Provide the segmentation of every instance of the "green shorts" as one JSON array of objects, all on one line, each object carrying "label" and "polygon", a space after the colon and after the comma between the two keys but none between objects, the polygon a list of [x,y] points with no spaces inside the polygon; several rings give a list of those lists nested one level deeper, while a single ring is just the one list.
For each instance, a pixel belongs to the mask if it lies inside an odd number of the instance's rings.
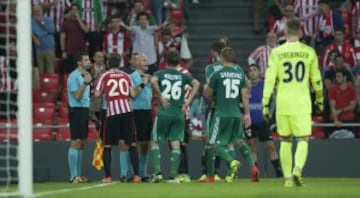
[{"label": "green shorts", "polygon": [[185,125],[185,121],[184,116],[177,117],[165,116],[156,116],[153,126],[152,135],[152,139],[153,141],[157,141],[163,143],[169,141],[180,141],[182,142],[184,138]]},{"label": "green shorts", "polygon": [[216,117],[214,116],[210,124],[209,133],[209,143],[213,145],[215,144],[218,145],[226,145],[232,143],[233,143],[239,139],[245,138],[244,137],[244,135],[242,122],[240,117]]}]

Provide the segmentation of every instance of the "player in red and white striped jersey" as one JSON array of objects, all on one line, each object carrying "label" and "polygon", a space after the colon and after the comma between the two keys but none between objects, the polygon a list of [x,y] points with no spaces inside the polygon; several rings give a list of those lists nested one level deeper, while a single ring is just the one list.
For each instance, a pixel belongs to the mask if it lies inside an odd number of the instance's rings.
[{"label": "player in red and white striped jersey", "polygon": [[258,47],[251,53],[248,59],[248,65],[256,64],[259,65],[261,74],[261,76],[264,76],[266,68],[267,68],[268,61],[269,55],[272,49],[277,46],[277,37],[275,33],[274,33],[271,32],[267,34],[266,44]]},{"label": "player in red and white striped jersey", "polygon": [[119,69],[121,58],[118,54],[114,54],[109,57],[108,62],[109,70],[103,74],[101,76],[96,87],[94,95],[99,98],[104,92],[107,103],[107,117],[105,121],[105,126],[101,134],[104,145],[104,152],[103,156],[105,175],[104,182],[111,182],[111,145],[119,145],[120,150],[121,176],[125,178],[128,170],[127,166],[128,162],[128,150],[129,146],[134,140],[134,128],[132,108],[130,104],[130,99],[136,96],[142,89],[145,85],[143,84],[136,88],[134,88],[131,78],[129,75]]},{"label": "player in red and white striped jersey", "polygon": [[9,117],[6,115],[10,115],[11,119],[15,117],[17,107],[16,103],[17,97],[17,89],[18,89],[17,85],[16,72],[15,61],[12,61],[13,65],[10,66],[10,62],[6,57],[2,56],[1,51],[0,54],[0,106],[0,118],[2,119],[6,119]]},{"label": "player in red and white striped jersey", "polygon": [[352,35],[354,42],[354,47],[356,55],[356,58],[359,62],[360,60],[360,2],[356,2],[353,6],[352,11]]},{"label": "player in red and white striped jersey", "polygon": [[130,51],[130,46],[129,38],[126,33],[122,30],[121,31],[120,23],[122,20],[120,16],[119,15],[115,15],[111,17],[110,24],[110,30],[104,35],[102,43],[104,55],[108,56],[113,53],[119,54],[122,57],[121,66],[127,65],[129,64],[125,64],[129,61],[126,58]]},{"label": "player in red and white striped jersey", "polygon": [[296,0],[294,4],[295,8],[295,13],[299,14],[298,15],[300,20],[303,21],[305,30],[308,34],[304,36],[313,37],[315,37],[318,31],[318,26],[320,15],[317,1],[319,0]]}]

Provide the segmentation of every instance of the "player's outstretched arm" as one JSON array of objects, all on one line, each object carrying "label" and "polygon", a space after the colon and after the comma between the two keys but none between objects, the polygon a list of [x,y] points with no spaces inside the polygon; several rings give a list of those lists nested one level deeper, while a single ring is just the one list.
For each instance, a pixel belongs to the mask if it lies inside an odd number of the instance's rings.
[{"label": "player's outstretched arm", "polygon": [[185,103],[183,107],[184,112],[188,106],[192,103],[193,99],[198,92],[200,85],[199,81],[195,79],[194,79],[191,84],[192,84],[192,90],[190,95],[188,99],[188,101],[187,99]]},{"label": "player's outstretched arm", "polygon": [[151,78],[151,83],[153,90],[154,94],[157,96],[160,102],[164,108],[168,108],[170,105],[169,101],[167,100],[162,96],[158,82],[158,78],[155,76]]},{"label": "player's outstretched arm", "polygon": [[244,113],[243,119],[244,127],[247,128],[251,126],[250,109],[249,98],[250,88],[248,87],[243,87],[241,90],[242,103],[243,107]]},{"label": "player's outstretched arm", "polygon": [[323,92],[323,85],[321,75],[318,64],[317,57],[315,51],[313,51],[312,54],[312,59],[310,63],[310,80],[313,88],[315,92],[315,105],[316,109],[315,110],[317,114],[319,114],[323,112],[324,105],[323,99],[324,101]]},{"label": "player's outstretched arm", "polygon": [[264,85],[263,96],[262,101],[263,115],[266,120],[269,120],[270,118],[270,113],[269,106],[271,95],[273,91],[277,76],[277,67],[278,63],[276,62],[276,58],[274,52],[276,50],[273,50],[270,55],[268,66],[268,68],[266,69]]}]

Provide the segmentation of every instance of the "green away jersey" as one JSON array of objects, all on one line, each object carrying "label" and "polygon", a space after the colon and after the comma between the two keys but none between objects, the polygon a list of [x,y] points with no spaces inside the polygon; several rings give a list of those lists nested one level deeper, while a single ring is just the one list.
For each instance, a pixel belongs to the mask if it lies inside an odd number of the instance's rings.
[{"label": "green away jersey", "polygon": [[154,75],[158,80],[159,86],[162,96],[170,102],[170,106],[166,110],[160,103],[158,107],[157,115],[166,116],[184,116],[182,111],[182,107],[184,103],[185,88],[184,88],[186,84],[191,84],[194,79],[191,77],[184,74],[180,72],[175,69],[167,69],[155,72]]},{"label": "green away jersey", "polygon": [[216,99],[215,106],[215,111],[214,115],[220,117],[240,117],[241,115],[240,108],[239,104],[241,99],[241,89],[245,87],[247,82],[246,83],[246,78],[245,74],[239,66],[235,65],[230,67],[224,67],[220,70],[216,71],[211,77],[209,81],[209,87],[213,90],[213,94]]},{"label": "green away jersey", "polygon": [[212,74],[217,71],[223,68],[223,66],[220,61],[217,61],[211,64],[206,66],[205,71],[205,75],[207,83],[208,82]]}]

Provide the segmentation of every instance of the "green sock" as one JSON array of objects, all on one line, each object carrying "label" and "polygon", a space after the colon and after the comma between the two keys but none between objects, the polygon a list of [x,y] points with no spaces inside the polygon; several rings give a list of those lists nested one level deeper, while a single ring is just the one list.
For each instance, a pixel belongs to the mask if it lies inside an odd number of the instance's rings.
[{"label": "green sock", "polygon": [[281,165],[283,170],[283,174],[285,178],[291,178],[292,176],[292,165],[293,161],[292,156],[292,142],[281,141],[280,148],[280,157]]},{"label": "green sock", "polygon": [[252,153],[248,145],[245,142],[240,145],[239,146],[240,153],[242,154],[249,166],[251,169],[254,165],[254,162],[253,158]]},{"label": "green sock", "polygon": [[170,176],[171,178],[175,178],[177,176],[180,162],[180,149],[172,149],[170,159]]},{"label": "green sock", "polygon": [[234,149],[232,148],[233,149],[228,149],[227,151],[232,158],[235,159],[236,158],[236,154]]},{"label": "green sock", "polygon": [[231,155],[228,155],[230,154],[226,151],[225,146],[219,145],[217,145],[216,148],[217,155],[222,159],[227,162],[228,166],[230,164],[232,160],[234,160]]},{"label": "green sock", "polygon": [[151,150],[150,151],[151,159],[154,170],[154,171],[156,174],[160,172],[161,172],[160,166],[160,162],[161,154],[160,156],[159,146],[152,146]]},{"label": "green sock", "polygon": [[207,175],[210,176],[214,176],[215,174],[215,148],[210,147],[206,147],[205,150],[205,157],[206,161]]},{"label": "green sock", "polygon": [[296,168],[300,169],[300,171],[302,170],[306,162],[306,161],[308,154],[308,142],[303,140],[299,140],[301,141],[298,141],[296,150],[295,155],[295,163],[294,163]]}]

